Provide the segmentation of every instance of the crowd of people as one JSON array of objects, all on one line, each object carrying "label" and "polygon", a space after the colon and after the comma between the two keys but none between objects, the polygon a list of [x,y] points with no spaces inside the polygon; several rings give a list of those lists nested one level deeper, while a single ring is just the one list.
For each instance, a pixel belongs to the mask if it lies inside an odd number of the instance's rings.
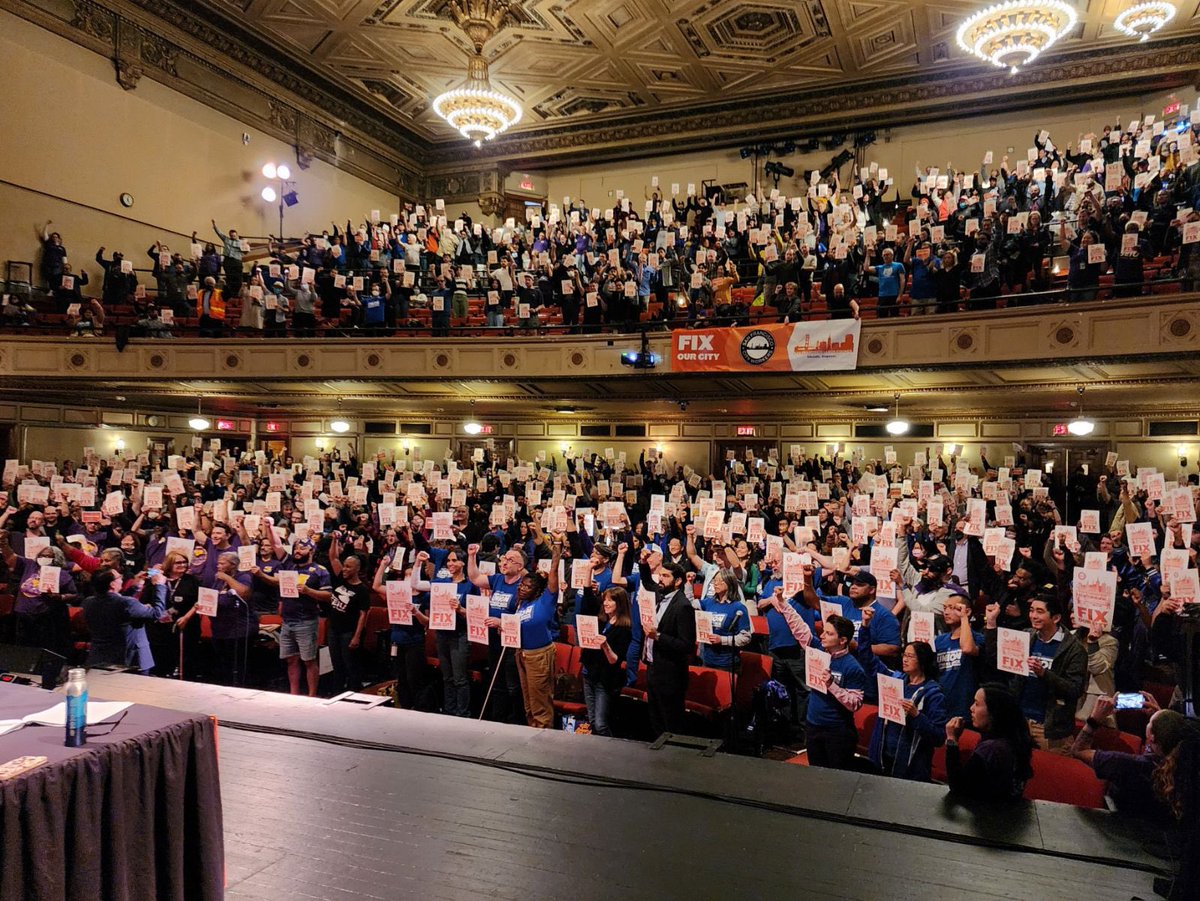
[{"label": "crowd of people", "polygon": [[[695,185],[617,190],[611,206],[591,207],[580,197],[528,208],[527,221],[488,227],[464,213],[450,220],[442,201],[406,205],[387,219],[375,210],[362,222],[287,241],[273,236],[256,244],[212,222],[216,242],[193,235],[189,248],[173,249],[159,242],[147,250],[151,266],[144,284],[133,259],[100,248],[94,259],[104,272],[98,299],[83,294],[88,275],[70,264],[60,232],[42,227],[41,278],[56,308],[78,335],[99,334],[106,310],[133,305],[133,334],[168,338],[181,320],[198,320],[203,335],[309,336],[363,330],[382,336],[431,327],[436,336],[465,323],[474,298],[488,328],[538,329],[549,315],[573,332],[630,327],[653,316],[664,325],[740,324],[758,304],[785,322],[818,315],[853,318],[869,307],[881,316],[995,309],[1001,295],[1014,304],[1097,297],[1102,278],[1111,274],[1115,296],[1140,296],[1149,269],[1191,291],[1200,275],[1200,163],[1196,162],[1200,123],[1194,113],[1181,121],[1144,118],[1114,123],[1059,147],[1043,129],[1022,159],[995,161],[991,152],[976,166],[917,167],[908,195],[885,167],[865,163],[843,177],[840,167],[814,172],[795,197],[777,188],[739,199],[697,191]],[[13,300],[4,308],[9,321],[28,321],[33,307]]]},{"label": "crowd of people", "polygon": [[[291,692],[317,694],[319,622],[323,619],[338,690],[361,688],[363,634],[369,607],[388,605],[395,700],[402,707],[554,727],[555,645],[564,625],[574,625],[583,654],[583,695],[593,733],[623,734],[619,701],[624,687],[644,686],[652,734],[687,732],[685,701],[692,664],[735,673],[760,616],[786,724],[816,766],[857,767],[855,713],[863,704],[896,705],[894,718],[877,720],[868,756],[877,772],[927,782],[935,749],[945,744],[948,782],[959,794],[996,799],[1020,796],[1035,748],[1076,755],[1109,781],[1122,808],[1169,819],[1173,804],[1194,804],[1198,743],[1186,646],[1199,604],[1196,474],[1167,477],[1109,454],[1103,466],[1076,469],[1065,481],[1027,466],[1022,457],[963,459],[931,448],[902,463],[889,448],[881,460],[813,455],[796,446],[764,459],[727,460],[722,471],[708,475],[669,463],[650,448],[635,461],[614,453],[523,461],[478,450],[470,460],[358,460],[350,449],[296,461],[262,451],[237,455],[198,441],[188,454],[102,458],[88,448],[80,462],[6,462],[0,552],[14,583],[17,641],[69,657],[68,609],[81,605],[89,631],[88,663],[124,665],[142,673],[244,684],[247,652],[264,614],[282,617],[277,639]],[[1114,697],[1145,712],[1145,747],[1138,755],[1092,748],[1094,730],[1114,726]],[[472,701],[471,645],[486,646],[487,710]],[[1144,688],[1150,675],[1178,686],[1167,710]],[[202,618],[209,619],[213,668],[197,673]],[[425,666],[426,630],[435,633],[442,691]],[[968,726],[984,739],[964,762],[957,743]]]}]

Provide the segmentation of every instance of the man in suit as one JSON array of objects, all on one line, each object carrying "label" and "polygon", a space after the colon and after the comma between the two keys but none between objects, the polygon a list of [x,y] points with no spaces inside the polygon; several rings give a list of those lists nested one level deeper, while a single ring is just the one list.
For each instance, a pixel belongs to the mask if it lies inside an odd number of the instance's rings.
[{"label": "man in suit", "polygon": [[166,611],[167,581],[160,571],[152,575],[154,603],[147,606],[135,598],[120,594],[121,578],[119,571],[101,568],[92,577],[93,594],[82,601],[91,639],[86,665],[92,667],[107,665],[127,666],[143,674],[148,674],[154,665],[148,638],[145,631],[145,623],[159,620]]},{"label": "man in suit", "polygon": [[666,732],[678,733],[682,732],[689,675],[689,662],[696,646],[695,610],[683,591],[686,581],[685,571],[677,564],[662,565],[657,572],[655,626],[645,633],[644,655],[648,665],[647,676],[650,723],[656,736]]}]

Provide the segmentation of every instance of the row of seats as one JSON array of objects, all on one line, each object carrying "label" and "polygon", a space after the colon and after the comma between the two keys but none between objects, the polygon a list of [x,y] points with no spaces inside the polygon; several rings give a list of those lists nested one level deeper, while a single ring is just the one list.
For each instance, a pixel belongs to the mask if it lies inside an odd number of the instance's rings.
[{"label": "row of seats", "polygon": [[[1025,786],[1024,799],[1055,802],[1093,809],[1106,809],[1105,783],[1096,777],[1091,767],[1080,760],[1057,753],[1034,749],[1032,761],[1033,776]],[[1098,750],[1111,750],[1136,754],[1141,752],[1142,741],[1128,733],[1105,726],[1094,733],[1093,747]],[[878,717],[878,707],[864,704],[855,714],[854,720],[858,736],[857,754],[865,758]],[[944,745],[934,751],[932,766],[933,781],[944,784],[947,780],[945,759],[946,753]],[[964,758],[974,751],[981,738],[979,733],[968,729],[963,732],[959,742],[960,751]],[[807,767],[809,761],[804,751],[786,762]]]}]

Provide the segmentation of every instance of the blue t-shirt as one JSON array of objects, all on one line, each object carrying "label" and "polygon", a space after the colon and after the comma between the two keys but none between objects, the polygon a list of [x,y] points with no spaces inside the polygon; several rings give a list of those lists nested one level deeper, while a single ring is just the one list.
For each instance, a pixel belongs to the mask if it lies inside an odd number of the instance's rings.
[{"label": "blue t-shirt", "polygon": [[558,634],[557,611],[557,595],[546,589],[538,599],[519,608],[516,613],[520,619],[521,649],[527,651],[543,649],[552,642]]},{"label": "blue t-shirt", "polygon": [[905,270],[903,265],[897,262],[889,264],[879,264],[874,267],[878,282],[878,297],[896,297],[901,293],[905,279]]},{"label": "blue t-shirt", "polygon": [[[410,647],[416,645],[423,645],[425,638],[425,629],[414,616],[412,625],[391,625],[390,640],[393,647]],[[428,594],[414,592],[412,599],[414,609],[428,615]],[[390,581],[398,581],[402,579],[401,573],[390,571],[384,579],[384,584]]]},{"label": "blue t-shirt", "polygon": [[491,593],[489,600],[489,616],[499,618],[502,614],[510,613],[515,610],[521,580],[511,583],[506,583],[504,574],[496,573],[489,577],[489,585]]},{"label": "blue t-shirt", "polygon": [[[978,680],[975,658],[963,655],[960,649],[960,641],[947,632],[936,634],[934,643],[939,673],[938,680],[946,700],[946,709],[950,717],[967,717],[978,687]],[[983,634],[972,629],[977,648],[982,648],[985,639]]]},{"label": "blue t-shirt", "polygon": [[362,298],[363,312],[363,320],[366,325],[376,325],[384,323],[384,297],[377,295],[367,295]]},{"label": "blue t-shirt", "polygon": [[[771,605],[764,614],[768,629],[768,651],[774,651],[783,648],[793,648],[799,646],[789,628],[783,615]],[[806,607],[798,600],[794,598],[787,601],[814,633],[814,646],[819,646],[816,631],[816,624],[819,619],[819,612]],[[762,583],[760,587],[761,597],[767,598],[772,596],[776,587],[781,587],[783,583],[775,578]]]},{"label": "blue t-shirt", "polygon": [[[1044,680],[1032,674],[1024,679],[1021,691],[1020,703],[1023,712],[1029,720],[1039,723],[1044,722],[1045,717],[1047,692]],[[1030,659],[1038,659],[1048,671],[1062,643],[1063,633],[1059,630],[1049,642],[1042,641],[1036,634],[1031,635],[1030,650]]]},{"label": "blue t-shirt", "polygon": [[[893,645],[899,647],[901,643],[899,622],[889,609],[876,599],[872,605],[874,612],[870,625],[871,644]],[[854,623],[855,627],[854,641],[858,641],[862,630],[862,611],[856,608],[849,597],[820,595],[820,599],[833,603],[840,603],[842,607],[842,616]]]},{"label": "blue t-shirt", "polygon": [[[711,613],[713,633],[720,636],[731,636],[750,630],[750,621],[745,605],[740,602],[721,603],[714,597],[709,596],[700,600],[701,610]],[[725,645],[711,645],[706,642],[700,642],[700,657],[704,666],[723,669],[732,669],[735,657],[735,647]]]},{"label": "blue t-shirt", "polygon": [[[809,726],[824,727],[832,727],[848,725],[853,729],[853,713],[837,701],[831,694],[814,691],[810,691],[807,712],[807,722]],[[864,670],[854,656],[848,653],[832,659],[830,669],[834,682],[843,688],[850,690],[857,690],[865,693],[868,682]]]}]

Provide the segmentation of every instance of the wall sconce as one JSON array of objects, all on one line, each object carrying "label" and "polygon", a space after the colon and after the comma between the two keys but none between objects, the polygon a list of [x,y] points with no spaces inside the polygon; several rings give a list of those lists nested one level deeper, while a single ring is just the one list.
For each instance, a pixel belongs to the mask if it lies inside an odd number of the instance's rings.
[{"label": "wall sconce", "polygon": [[1181,467],[1186,468],[1188,464],[1188,447],[1185,445],[1180,445],[1177,447],[1177,451],[1179,458],[1179,463]]},{"label": "wall sconce", "polygon": [[570,446],[567,442],[562,442],[559,446],[560,452],[564,455],[568,455],[570,450]]},{"label": "wall sconce", "polygon": [[410,454],[412,445],[408,439],[404,439],[401,443],[401,447],[406,457]]},{"label": "wall sconce", "polygon": [[655,446],[656,453],[661,456],[664,453],[665,445],[661,443],[657,443]]},{"label": "wall sconce", "polygon": [[315,445],[318,451],[322,451],[323,452],[326,448],[326,440],[323,438],[316,438]]},{"label": "wall sconce", "polygon": [[125,441],[121,438],[117,437],[114,442],[114,446],[115,450],[118,455],[124,451],[125,447]]}]

